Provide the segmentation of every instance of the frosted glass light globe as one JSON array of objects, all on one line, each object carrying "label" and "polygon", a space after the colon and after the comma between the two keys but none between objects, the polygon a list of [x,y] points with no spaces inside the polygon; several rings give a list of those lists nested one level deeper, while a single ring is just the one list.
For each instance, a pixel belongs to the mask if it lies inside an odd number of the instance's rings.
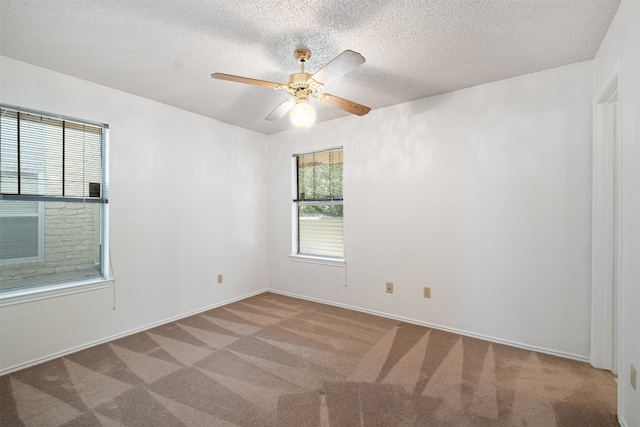
[{"label": "frosted glass light globe", "polygon": [[304,129],[309,127],[314,124],[316,117],[316,112],[306,99],[301,99],[296,102],[295,106],[291,109],[290,116],[292,122],[296,127],[300,129]]}]

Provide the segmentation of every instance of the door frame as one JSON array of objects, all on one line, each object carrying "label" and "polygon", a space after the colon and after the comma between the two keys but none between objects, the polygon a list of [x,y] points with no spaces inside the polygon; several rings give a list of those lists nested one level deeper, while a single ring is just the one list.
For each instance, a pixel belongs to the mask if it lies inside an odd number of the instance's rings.
[{"label": "door frame", "polygon": [[619,282],[620,276],[620,261],[619,257],[621,244],[620,223],[620,128],[619,73],[617,67],[598,93],[594,103],[593,116],[592,213],[592,306],[590,363],[595,367],[609,370],[616,375],[619,366],[620,302]]}]

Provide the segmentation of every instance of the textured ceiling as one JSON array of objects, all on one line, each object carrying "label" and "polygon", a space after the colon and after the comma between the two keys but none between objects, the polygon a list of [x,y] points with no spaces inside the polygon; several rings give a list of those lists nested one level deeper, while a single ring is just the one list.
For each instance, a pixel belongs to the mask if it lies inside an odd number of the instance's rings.
[{"label": "textured ceiling", "polygon": [[[325,91],[376,109],[459,89],[593,58],[618,7],[619,0],[213,0],[206,1],[126,0],[0,0],[0,51],[2,55],[141,96],[263,133],[270,134],[292,128],[287,116],[273,123],[263,120],[288,95],[281,91],[211,79],[211,72],[222,72],[283,83],[286,75],[299,70],[292,51],[306,46],[313,52],[306,71],[313,73],[346,48],[359,52],[366,58],[365,64],[326,85]],[[340,110],[316,103],[319,122],[347,115]]]}]

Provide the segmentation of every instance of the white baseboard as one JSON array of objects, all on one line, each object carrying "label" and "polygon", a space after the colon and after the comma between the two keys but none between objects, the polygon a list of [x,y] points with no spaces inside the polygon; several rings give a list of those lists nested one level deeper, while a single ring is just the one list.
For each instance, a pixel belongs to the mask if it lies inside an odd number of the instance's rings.
[{"label": "white baseboard", "polygon": [[0,376],[31,367],[72,353],[102,344],[121,338],[159,326],[168,323],[172,322],[222,306],[253,296],[267,292],[269,289],[262,289],[244,295],[220,302],[204,307],[185,313],[165,319],[101,339],[45,356],[22,363],[0,370]]},{"label": "white baseboard", "polygon": [[404,317],[369,309],[305,296],[269,288],[268,292],[274,293],[310,301],[340,307],[401,321],[457,334],[470,337],[523,349],[588,363],[589,363],[589,357],[585,356],[554,350],[499,338],[448,327],[432,323]]},{"label": "white baseboard", "polygon": [[625,419],[619,416],[618,419],[618,421],[621,427],[628,427],[628,425],[625,420]]}]

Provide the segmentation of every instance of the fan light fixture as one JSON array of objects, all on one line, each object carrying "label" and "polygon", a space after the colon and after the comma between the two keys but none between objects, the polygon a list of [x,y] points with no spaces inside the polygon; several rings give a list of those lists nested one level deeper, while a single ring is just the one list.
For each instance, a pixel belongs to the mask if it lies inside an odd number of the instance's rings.
[{"label": "fan light fixture", "polygon": [[305,129],[311,126],[315,123],[316,113],[314,109],[310,104],[308,100],[309,99],[301,98],[296,101],[296,103],[290,112],[290,118],[294,126],[295,126],[299,129]]},{"label": "fan light fixture", "polygon": [[309,102],[311,97],[315,98],[320,102],[330,106],[338,108],[346,112],[360,116],[367,114],[371,108],[331,94],[321,92],[324,85],[335,78],[344,74],[365,62],[365,58],[359,53],[349,50],[344,51],[328,63],[313,75],[305,71],[305,64],[311,57],[311,52],[305,48],[301,48],[294,51],[294,56],[300,64],[300,72],[291,74],[287,76],[285,83],[279,83],[222,73],[212,73],[211,78],[247,84],[285,91],[290,97],[281,102],[264,120],[273,121],[280,119],[290,111],[290,118],[294,126],[300,129],[305,129],[313,125],[316,119],[316,112]]}]

